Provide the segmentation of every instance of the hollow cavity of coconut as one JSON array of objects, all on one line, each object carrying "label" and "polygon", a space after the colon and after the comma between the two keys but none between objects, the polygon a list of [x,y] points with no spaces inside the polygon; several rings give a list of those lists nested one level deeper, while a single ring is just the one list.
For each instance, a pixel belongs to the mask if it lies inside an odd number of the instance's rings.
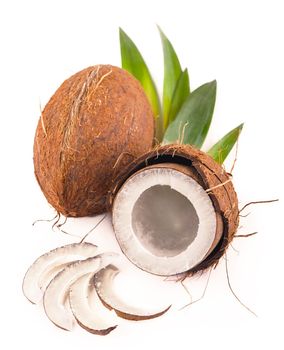
[{"label": "hollow cavity of coconut", "polygon": [[49,203],[59,212],[67,216],[86,216],[100,213],[105,210],[107,193],[114,176],[132,160],[150,149],[153,141],[154,127],[153,115],[147,98],[139,82],[124,70],[110,65],[98,65],[80,71],[65,81],[54,94],[44,109],[37,127],[34,144],[34,161],[35,175],[42,190]]},{"label": "hollow cavity of coconut", "polygon": [[190,275],[216,265],[231,241],[238,227],[238,200],[229,176],[222,167],[209,156],[203,152],[187,145],[170,145],[160,147],[145,154],[131,163],[129,167],[122,172],[115,181],[109,197],[109,204],[112,210],[113,225],[116,237],[123,252],[135,265],[144,270],[154,274],[167,276],[181,274]]}]

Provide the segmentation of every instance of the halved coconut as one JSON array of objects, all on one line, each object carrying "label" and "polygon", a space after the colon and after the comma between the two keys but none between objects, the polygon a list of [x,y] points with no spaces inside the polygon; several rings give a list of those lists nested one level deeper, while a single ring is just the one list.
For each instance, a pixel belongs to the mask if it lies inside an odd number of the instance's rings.
[{"label": "halved coconut", "polygon": [[70,263],[65,269],[58,273],[48,286],[44,294],[43,301],[45,312],[48,317],[54,324],[63,329],[68,330],[72,330],[74,318],[72,313],[66,304],[70,286],[79,278],[84,275],[90,273],[95,273],[113,261],[116,254],[112,253],[104,253],[91,258]]},{"label": "halved coconut", "polygon": [[150,319],[163,315],[171,306],[170,305],[162,309],[157,307],[154,309],[149,309],[139,308],[128,304],[123,301],[117,294],[113,289],[113,282],[114,278],[118,275],[119,269],[113,265],[109,265],[95,274],[94,279],[95,288],[100,298],[106,307],[111,310],[115,310],[116,314],[121,317],[127,319],[136,321]]},{"label": "halved coconut", "polygon": [[105,335],[107,334],[117,327],[117,319],[115,322],[115,313],[111,312],[104,307],[96,291],[92,282],[93,277],[93,273],[85,275],[81,277],[74,283],[72,285],[69,292],[69,299],[71,310],[79,325],[86,330],[92,333],[100,335]]},{"label": "halved coconut", "polygon": [[190,146],[170,145],[158,148],[142,156],[135,161],[122,173],[118,177],[109,198],[109,202],[112,207],[113,224],[116,237],[123,252],[138,267],[153,274],[169,276],[185,272],[190,274],[203,270],[216,263],[223,254],[238,227],[238,206],[237,197],[232,185],[230,178],[221,166],[205,153]]},{"label": "halved coconut", "polygon": [[52,250],[42,255],[30,266],[25,275],[22,286],[23,292],[27,299],[33,303],[38,303],[41,299],[46,288],[49,283],[56,275],[62,269],[69,263],[75,260],[84,259],[94,256],[98,253],[98,248],[94,244],[82,242],[84,243],[75,243],[63,246]]},{"label": "halved coconut", "polygon": [[157,166],[152,166],[137,172],[127,181],[118,193],[113,206],[114,229],[122,250],[134,264],[149,272],[161,275],[170,275],[179,273],[189,270],[202,260],[210,249],[215,238],[216,230],[216,217],[213,205],[208,195],[195,179],[175,168],[175,164],[167,163],[163,167]]}]

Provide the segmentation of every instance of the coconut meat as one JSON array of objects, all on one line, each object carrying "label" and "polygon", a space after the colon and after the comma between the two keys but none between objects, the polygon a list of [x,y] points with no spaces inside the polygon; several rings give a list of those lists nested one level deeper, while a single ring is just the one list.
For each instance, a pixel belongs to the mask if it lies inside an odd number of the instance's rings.
[{"label": "coconut meat", "polygon": [[113,285],[114,279],[120,272],[118,268],[113,265],[108,265],[95,274],[94,279],[95,288],[100,298],[107,307],[114,310],[117,314],[119,316],[123,318],[136,321],[141,320],[149,319],[157,317],[165,313],[170,307],[170,304],[163,308],[159,307],[151,308],[152,309],[147,308],[137,307],[129,304],[125,302],[115,291]]},{"label": "coconut meat", "polygon": [[78,280],[73,283],[70,289],[69,294],[69,299],[70,305],[72,312],[76,319],[79,325],[88,331],[92,333],[101,335],[105,335],[117,327],[117,317],[114,312],[111,311],[104,307],[99,297],[98,296],[93,283],[92,284],[93,273],[89,273],[80,277]]},{"label": "coconut meat", "polygon": [[62,269],[69,263],[75,260],[84,259],[94,256],[98,253],[98,247],[90,243],[82,242],[84,243],[75,243],[56,248],[42,255],[30,266],[25,275],[22,286],[23,292],[27,299],[33,303],[37,303],[41,300],[45,289],[49,283],[56,275]]},{"label": "coconut meat", "polygon": [[93,257],[73,262],[66,266],[62,271],[57,274],[47,287],[43,297],[44,310],[49,319],[56,325],[61,328],[66,330],[70,330],[73,328],[74,318],[72,313],[66,302],[68,295],[70,286],[79,278],[85,274],[98,272],[99,270],[112,262],[116,254],[112,253],[104,253]]},{"label": "coconut meat", "polygon": [[120,189],[114,201],[113,208],[113,223],[116,236],[122,250],[131,261],[143,270],[160,275],[172,275],[184,272],[192,268],[202,261],[208,252],[214,240],[216,231],[216,214],[212,202],[207,193],[195,179],[182,171],[176,169],[173,163],[163,167],[153,166],[141,170],[130,177]]}]

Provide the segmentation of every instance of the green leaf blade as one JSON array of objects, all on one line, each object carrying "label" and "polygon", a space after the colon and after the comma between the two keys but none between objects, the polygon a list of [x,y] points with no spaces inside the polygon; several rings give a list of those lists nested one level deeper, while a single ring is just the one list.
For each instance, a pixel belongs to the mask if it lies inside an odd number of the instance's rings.
[{"label": "green leaf blade", "polygon": [[161,113],[161,109],[160,102],[158,94],[156,87],[149,70],[140,52],[137,47],[129,36],[119,27],[120,48],[121,56],[122,68],[126,70],[134,76],[142,85],[151,105],[153,113],[155,117],[156,121],[156,138],[161,139],[163,131],[163,123]]},{"label": "green leaf blade", "polygon": [[163,48],[164,60],[164,73],[163,96],[163,109],[164,127],[166,128],[168,124],[169,120],[169,116],[171,105],[171,103],[176,85],[180,76],[182,72],[181,66],[177,55],[171,43],[165,35],[159,26],[158,27],[162,43]]},{"label": "green leaf blade", "polygon": [[175,143],[190,144],[200,149],[206,137],[210,126],[213,115],[216,98],[217,83],[215,80],[199,87],[191,93],[182,106],[176,118],[168,127],[165,133],[163,141],[164,144]]},{"label": "green leaf blade", "polygon": [[180,76],[177,82],[173,95],[169,114],[169,122],[170,124],[174,120],[183,104],[189,95],[190,94],[190,90],[189,77],[187,69],[185,69]]},{"label": "green leaf blade", "polygon": [[242,123],[228,133],[222,138],[214,145],[213,145],[207,153],[208,154],[214,159],[217,163],[222,164],[234,146],[238,139],[243,127],[243,123]]}]

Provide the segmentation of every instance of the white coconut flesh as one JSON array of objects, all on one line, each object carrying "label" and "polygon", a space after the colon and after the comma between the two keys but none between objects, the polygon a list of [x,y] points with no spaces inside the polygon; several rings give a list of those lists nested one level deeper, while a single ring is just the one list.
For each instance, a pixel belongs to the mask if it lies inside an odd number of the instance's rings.
[{"label": "white coconut flesh", "polygon": [[109,265],[99,271],[94,277],[94,282],[97,293],[106,306],[111,309],[115,310],[118,316],[127,319],[136,321],[141,320],[149,319],[157,317],[165,313],[169,309],[171,305],[166,305],[168,306],[162,308],[158,306],[154,308],[144,307],[139,307],[126,303],[117,293],[114,289],[114,279],[120,272],[118,268],[112,265]]},{"label": "white coconut flesh", "polygon": [[62,269],[69,263],[75,260],[84,259],[94,256],[98,253],[98,247],[90,243],[76,243],[63,246],[52,250],[44,254],[37,259],[35,261],[26,272],[22,286],[23,292],[27,299],[33,303],[38,303],[42,298],[45,289],[49,283],[56,275]]},{"label": "white coconut flesh", "polygon": [[79,278],[84,275],[90,273],[95,273],[112,262],[117,254],[113,253],[104,253],[88,259],[76,261],[67,265],[62,271],[58,273],[46,288],[43,298],[43,302],[45,313],[52,322],[59,327],[66,330],[72,330],[74,322],[74,317],[66,302],[68,295],[70,286]]},{"label": "white coconut flesh", "polygon": [[216,214],[212,202],[207,193],[193,177],[181,171],[175,169],[176,165],[169,164],[159,167],[152,166],[139,171],[128,179],[119,190],[113,204],[113,222],[115,234],[123,253],[136,265],[142,269],[154,274],[168,276],[188,271],[202,261],[210,250],[216,234]]},{"label": "white coconut flesh", "polygon": [[77,281],[73,283],[70,289],[69,295],[69,299],[70,305],[72,312],[76,319],[79,325],[88,331],[92,333],[105,335],[117,327],[117,317],[115,313],[109,310],[104,306],[99,298],[92,282],[93,276],[93,272],[80,277]]}]

